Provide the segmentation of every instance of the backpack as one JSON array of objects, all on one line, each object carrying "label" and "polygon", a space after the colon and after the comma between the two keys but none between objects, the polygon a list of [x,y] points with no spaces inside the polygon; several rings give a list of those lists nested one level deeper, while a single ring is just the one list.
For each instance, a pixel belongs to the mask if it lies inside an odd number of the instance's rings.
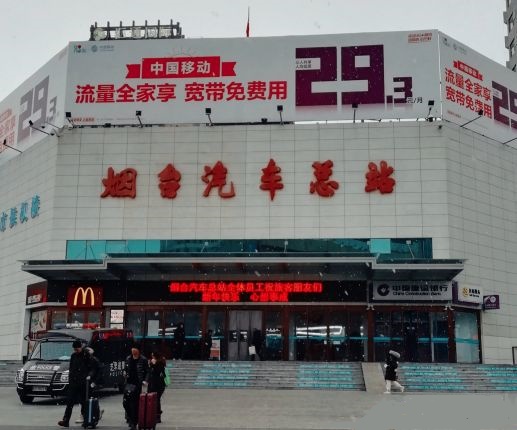
[{"label": "backpack", "polygon": [[170,385],[170,378],[169,371],[165,367],[163,374],[163,378],[165,385],[166,386]]}]

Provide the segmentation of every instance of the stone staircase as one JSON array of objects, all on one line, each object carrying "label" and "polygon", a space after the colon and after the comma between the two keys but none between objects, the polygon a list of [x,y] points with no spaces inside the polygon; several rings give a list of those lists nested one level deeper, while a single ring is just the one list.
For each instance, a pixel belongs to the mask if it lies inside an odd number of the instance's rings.
[{"label": "stone staircase", "polygon": [[361,363],[320,363],[298,362],[249,362],[181,361],[169,361],[168,366],[171,382],[170,388],[237,388],[260,389],[313,389],[336,390],[351,390],[364,391],[365,387]]},{"label": "stone staircase", "polygon": [[399,367],[398,374],[400,383],[405,386],[406,391],[415,392],[511,392],[517,392],[517,366],[507,365],[477,364],[441,364],[419,363],[402,363]]},{"label": "stone staircase", "polygon": [[0,386],[4,387],[8,386],[15,387],[15,379],[16,373],[23,365],[21,361],[0,361]]}]

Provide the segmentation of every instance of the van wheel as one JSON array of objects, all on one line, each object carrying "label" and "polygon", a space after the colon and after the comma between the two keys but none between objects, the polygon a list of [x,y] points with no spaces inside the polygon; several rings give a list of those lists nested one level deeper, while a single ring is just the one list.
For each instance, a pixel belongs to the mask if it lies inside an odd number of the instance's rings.
[{"label": "van wheel", "polygon": [[20,401],[24,404],[29,404],[33,403],[34,397],[24,396],[18,396],[20,397]]}]

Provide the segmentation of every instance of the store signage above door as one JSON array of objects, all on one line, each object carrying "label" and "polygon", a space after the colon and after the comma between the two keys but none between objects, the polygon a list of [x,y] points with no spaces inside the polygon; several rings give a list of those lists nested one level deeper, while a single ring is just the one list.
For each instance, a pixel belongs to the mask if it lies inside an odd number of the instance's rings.
[{"label": "store signage above door", "polygon": [[475,304],[481,304],[483,301],[482,288],[475,286],[470,286],[461,284],[457,286],[457,294],[455,294],[455,302],[461,303],[463,302]]},{"label": "store signage above door", "polygon": [[26,301],[26,305],[33,305],[46,302],[47,300],[47,282],[41,282],[36,284],[28,285],[27,288]]},{"label": "store signage above door", "polygon": [[324,291],[322,282],[228,282],[220,281],[218,282],[171,282],[169,286],[170,292],[174,294],[181,293],[185,293],[189,294],[196,293],[200,293],[202,302],[289,302],[293,294],[320,294]]},{"label": "store signage above door", "polygon": [[81,309],[98,308],[102,307],[103,303],[103,290],[99,287],[81,286],[79,287],[73,287],[68,289],[68,295],[67,300],[68,308],[73,309]]},{"label": "store signage above door", "polygon": [[452,283],[448,281],[377,281],[373,283],[373,300],[382,301],[452,301]]}]

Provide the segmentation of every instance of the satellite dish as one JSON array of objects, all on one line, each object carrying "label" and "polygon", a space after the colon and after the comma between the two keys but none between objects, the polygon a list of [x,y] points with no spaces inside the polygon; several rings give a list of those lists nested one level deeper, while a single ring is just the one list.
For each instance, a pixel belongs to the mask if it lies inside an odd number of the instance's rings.
[{"label": "satellite dish", "polygon": [[105,37],[105,31],[100,28],[96,28],[93,33],[93,36],[94,40],[98,41],[104,39]]}]

